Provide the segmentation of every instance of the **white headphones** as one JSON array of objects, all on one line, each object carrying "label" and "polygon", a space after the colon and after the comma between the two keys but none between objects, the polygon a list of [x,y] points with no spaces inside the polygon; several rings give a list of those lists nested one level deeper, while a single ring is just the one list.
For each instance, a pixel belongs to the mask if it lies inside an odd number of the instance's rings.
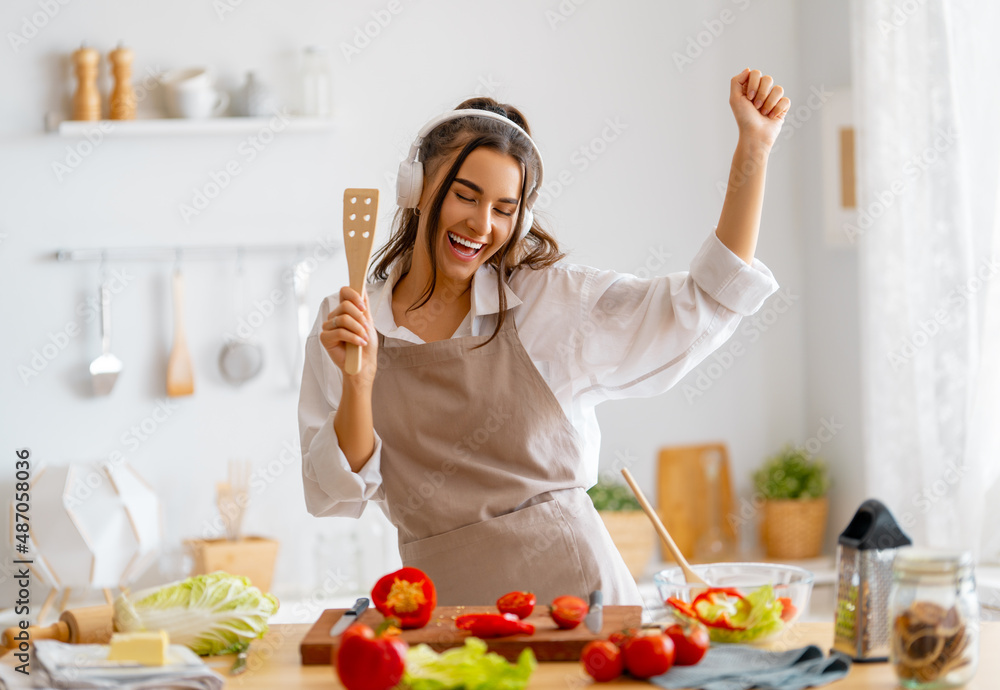
[{"label": "white headphones", "polygon": [[539,161],[538,175],[524,205],[521,224],[518,230],[517,240],[522,239],[529,231],[533,222],[533,206],[538,197],[542,181],[542,157],[534,142],[525,130],[506,117],[490,111],[478,109],[451,110],[430,120],[419,132],[410,149],[408,156],[399,165],[397,177],[397,205],[401,208],[416,208],[419,202],[423,185],[423,166],[419,158],[420,148],[425,137],[437,126],[447,121],[464,117],[474,116],[501,121],[524,135],[531,144]]}]

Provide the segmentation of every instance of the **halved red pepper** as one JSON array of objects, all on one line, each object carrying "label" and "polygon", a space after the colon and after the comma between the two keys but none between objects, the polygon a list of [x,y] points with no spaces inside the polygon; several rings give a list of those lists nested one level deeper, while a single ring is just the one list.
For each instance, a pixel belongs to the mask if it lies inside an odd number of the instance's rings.
[{"label": "halved red pepper", "polygon": [[433,582],[423,571],[415,568],[405,567],[397,571],[384,576],[378,581],[372,591],[372,600],[377,610],[385,616],[393,616],[399,619],[401,628],[408,629],[424,627],[429,621],[436,605],[436,592]]},{"label": "halved red pepper", "polygon": [[716,606],[727,604],[730,599],[735,599],[734,606],[739,607],[740,605],[749,606],[746,597],[735,588],[728,587],[724,588],[713,587],[708,589],[696,596],[691,605],[697,619],[707,626],[731,630],[744,630],[746,626],[733,623],[728,614],[723,612],[710,619],[703,611],[701,604]]},{"label": "halved red pepper", "polygon": [[521,634],[532,635],[535,631],[534,625],[523,621],[511,613],[481,613],[477,614],[466,614],[459,616],[455,619],[456,627],[461,630],[467,630],[477,637],[482,638],[490,638]]}]

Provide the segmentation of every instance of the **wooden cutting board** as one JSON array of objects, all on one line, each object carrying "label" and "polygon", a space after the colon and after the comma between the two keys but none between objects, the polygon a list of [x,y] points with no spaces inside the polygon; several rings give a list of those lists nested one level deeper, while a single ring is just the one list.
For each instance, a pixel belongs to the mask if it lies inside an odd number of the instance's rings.
[{"label": "wooden cutting board", "polygon": [[[583,623],[573,630],[559,630],[549,615],[549,606],[536,606],[532,615],[526,620],[534,625],[536,630],[532,636],[520,635],[486,640],[489,649],[514,662],[524,648],[530,647],[539,661],[577,661],[585,644],[596,639],[605,639],[613,632],[624,628],[641,626],[641,606],[604,606],[603,629],[600,635],[592,634]],[[402,631],[401,638],[411,645],[425,643],[438,652],[463,645],[470,632],[456,629],[453,617],[468,613],[497,613],[496,607],[487,606],[469,606],[465,607],[437,607],[429,624],[419,629]],[[347,609],[326,609],[300,643],[300,652],[303,665],[330,665],[341,637],[330,637],[329,631]],[[375,629],[382,621],[384,617],[371,607],[361,615],[360,622]]]}]

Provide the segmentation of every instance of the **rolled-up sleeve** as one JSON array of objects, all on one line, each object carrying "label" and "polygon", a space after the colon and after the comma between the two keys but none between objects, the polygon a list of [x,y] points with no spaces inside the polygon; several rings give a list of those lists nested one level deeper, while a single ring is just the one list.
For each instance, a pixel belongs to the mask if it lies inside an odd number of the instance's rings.
[{"label": "rolled-up sleeve", "polygon": [[765,300],[778,289],[778,285],[770,271],[756,256],[749,265],[722,243],[713,231],[703,244],[690,265],[690,275],[702,290],[723,306],[741,316],[753,315],[760,308]]},{"label": "rolled-up sleeve", "polygon": [[581,339],[576,358],[577,394],[594,404],[604,400],[658,395],[666,391],[732,335],[742,317],[753,314],[778,287],[770,270],[758,260],[748,264],[726,247],[713,232],[706,240],[692,262],[689,271],[648,279],[611,271],[591,270],[582,286],[581,320],[585,327],[593,324]]},{"label": "rolled-up sleeve", "polygon": [[375,432],[375,447],[371,457],[358,473],[353,471],[340,447],[333,423],[342,392],[342,373],[330,359],[322,346],[318,334],[325,316],[332,308],[328,297],[321,307],[319,316],[306,342],[303,375],[298,408],[298,417],[302,458],[302,474],[306,507],[309,513],[318,517],[332,516],[361,517],[368,500],[381,500],[383,496],[380,463],[382,441]]}]

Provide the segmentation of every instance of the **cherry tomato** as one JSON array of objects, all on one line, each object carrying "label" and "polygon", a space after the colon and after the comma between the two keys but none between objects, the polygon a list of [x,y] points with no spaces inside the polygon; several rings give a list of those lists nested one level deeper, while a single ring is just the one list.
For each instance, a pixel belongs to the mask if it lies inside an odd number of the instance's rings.
[{"label": "cherry tomato", "polygon": [[564,595],[554,599],[551,605],[551,616],[560,629],[572,629],[578,626],[584,619],[589,609],[587,602],[580,598],[575,596]]},{"label": "cherry tomato", "polygon": [[599,682],[607,682],[620,677],[624,669],[624,663],[621,651],[614,643],[604,640],[595,640],[588,643],[582,650],[581,659],[585,670],[593,679]]},{"label": "cherry tomato", "polygon": [[665,673],[671,668],[674,662],[674,645],[670,637],[660,634],[634,636],[627,642],[622,650],[626,669],[636,678],[645,679]]},{"label": "cherry tomato", "polygon": [[377,636],[370,627],[354,623],[343,634],[336,658],[336,668],[339,679],[347,690],[388,690],[395,687],[403,676],[407,648],[407,644],[397,637],[390,635]]},{"label": "cherry tomato", "polygon": [[535,595],[529,592],[522,592],[514,591],[504,595],[497,600],[497,608],[502,613],[511,613],[515,615],[519,618],[524,619],[530,616],[536,603],[536,599]]},{"label": "cherry tomato", "polygon": [[709,647],[710,639],[707,629],[699,623],[683,626],[679,624],[672,625],[666,629],[665,633],[674,644],[675,652],[675,663],[679,666],[696,665],[702,658]]}]

